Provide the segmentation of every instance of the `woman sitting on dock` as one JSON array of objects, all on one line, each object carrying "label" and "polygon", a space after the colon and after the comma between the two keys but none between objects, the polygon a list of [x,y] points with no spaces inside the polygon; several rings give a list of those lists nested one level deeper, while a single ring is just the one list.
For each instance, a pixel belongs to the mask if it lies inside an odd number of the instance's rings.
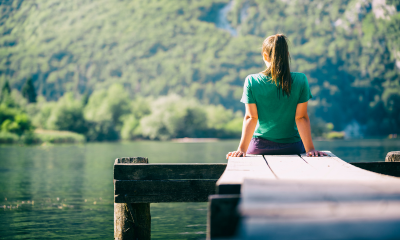
[{"label": "woman sitting on dock", "polygon": [[307,156],[321,156],[326,155],[325,153],[315,150],[312,140],[310,122],[307,112],[307,102],[312,96],[306,76],[302,73],[290,72],[289,61],[290,57],[288,49],[287,38],[281,34],[278,34],[267,37],[264,41],[262,47],[262,53],[263,59],[266,65],[266,69],[260,73],[250,75],[245,79],[244,90],[241,102],[245,103],[246,113],[244,119],[241,140],[237,151],[229,152],[226,157],[243,157],[247,154],[264,155],[285,155],[307,153]]}]

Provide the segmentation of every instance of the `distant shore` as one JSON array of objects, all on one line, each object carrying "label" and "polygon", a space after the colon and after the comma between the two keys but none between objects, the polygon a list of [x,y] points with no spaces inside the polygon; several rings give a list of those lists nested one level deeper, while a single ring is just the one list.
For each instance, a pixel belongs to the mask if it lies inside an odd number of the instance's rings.
[{"label": "distant shore", "polygon": [[87,141],[84,135],[73,132],[67,131],[59,131],[51,130],[37,129],[32,132],[26,133],[21,136],[12,133],[6,132],[0,132],[0,144],[41,144],[50,143],[54,144],[61,143],[83,143]]},{"label": "distant shore", "polygon": [[[0,132],[0,144],[14,144],[37,145],[73,143],[100,142],[98,141],[87,141],[85,136],[74,132],[66,131],[47,130],[41,129],[37,129],[33,131],[33,132],[19,136],[15,134],[7,132]],[[240,138],[192,138],[187,137],[183,138],[174,138],[167,141],[178,143],[204,143],[221,141],[228,140],[240,140]],[[325,134],[325,136],[316,137],[312,138],[316,141],[343,140],[348,140],[343,132],[330,132],[329,134]],[[366,137],[360,139],[397,139],[399,138],[397,134],[391,134],[388,136]],[[123,142],[126,141],[130,142],[141,141],[150,141],[149,139],[137,138],[139,139],[127,140],[118,140]],[[164,141],[162,140],[153,140],[156,141]],[[115,141],[108,141],[111,142],[117,142]]]},{"label": "distant shore", "polygon": [[208,142],[215,142],[221,140],[220,138],[189,138],[185,137],[187,138],[179,138],[171,139],[172,142],[187,143],[191,143]]}]

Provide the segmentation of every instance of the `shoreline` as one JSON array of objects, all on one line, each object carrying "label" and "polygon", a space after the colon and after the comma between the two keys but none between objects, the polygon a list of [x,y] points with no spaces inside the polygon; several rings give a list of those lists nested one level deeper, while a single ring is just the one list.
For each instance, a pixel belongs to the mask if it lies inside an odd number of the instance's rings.
[{"label": "shoreline", "polygon": [[[161,142],[184,143],[204,143],[224,141],[235,140],[240,141],[240,138],[181,138],[175,138],[168,140],[153,140],[140,138],[131,140],[102,141],[85,141],[82,139],[83,135],[77,133],[75,137],[68,136],[68,133],[74,133],[64,131],[68,137],[60,139],[54,138],[57,132],[58,131],[48,131],[44,130],[48,133],[43,135],[39,141],[38,136],[39,135],[35,130],[35,140],[27,143],[22,141],[21,138],[13,141],[5,142],[0,141],[0,145],[11,145],[42,146],[50,145],[71,144],[101,143],[126,143],[147,141],[152,142]],[[400,140],[399,136],[396,138],[392,138],[385,136],[378,136],[374,137],[352,138],[333,138],[315,137],[312,141],[327,141],[331,142],[342,141],[367,140],[389,140],[393,141]]]}]

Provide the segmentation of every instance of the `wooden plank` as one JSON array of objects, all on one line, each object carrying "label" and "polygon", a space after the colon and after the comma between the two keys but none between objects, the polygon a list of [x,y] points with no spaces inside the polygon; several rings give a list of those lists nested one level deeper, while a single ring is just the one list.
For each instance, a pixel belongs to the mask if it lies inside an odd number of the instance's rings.
[{"label": "wooden plank", "polygon": [[219,179],[223,173],[226,167],[226,164],[114,164],[114,179],[119,180],[156,180],[179,179]]},{"label": "wooden plank", "polygon": [[[400,235],[398,225],[400,221],[400,185],[387,186],[386,184],[367,182],[363,184],[356,182],[340,181],[336,182],[330,181],[299,181],[246,179],[243,184],[239,211],[242,216],[239,232],[235,239],[392,239],[398,239]],[[361,227],[369,225],[370,230],[366,236]],[[378,235],[382,231],[387,231],[382,235]],[[332,234],[336,232],[341,234]]]},{"label": "wooden plank", "polygon": [[[179,201],[181,198],[183,202],[187,199],[195,200],[195,198],[200,196],[201,201],[207,201],[208,195],[215,193],[215,188],[216,180],[115,180],[115,202],[119,202],[122,201],[121,196],[130,195],[131,202],[152,202]],[[189,195],[194,197],[185,197],[185,195]],[[137,198],[138,200],[131,200],[133,199]]]},{"label": "wooden plank", "polygon": [[362,184],[356,182],[340,181],[336,182],[328,181],[300,181],[280,180],[276,181],[253,179],[246,179],[242,186],[242,200],[240,206],[241,213],[252,212],[271,203],[274,207],[278,204],[294,204],[316,202],[323,202],[330,201],[335,203],[340,202],[382,201],[400,201],[400,185],[396,185],[388,186],[385,184],[370,182]]},{"label": "wooden plank", "polygon": [[304,154],[300,155],[304,160],[323,174],[321,180],[331,180],[335,181],[342,180],[348,180],[361,182],[366,181],[371,181],[375,182],[379,181],[383,183],[383,182],[387,182],[400,183],[400,179],[364,170],[356,167],[344,161],[337,157],[329,151],[325,151],[330,157],[308,157]]},{"label": "wooden plank", "polygon": [[[151,238],[151,222],[150,207],[150,203],[130,203],[123,200],[126,200],[122,198],[120,202],[114,202],[114,239],[118,240],[123,239],[143,239],[143,240]],[[144,163],[148,164],[148,158],[138,157],[131,157],[127,158],[119,158],[115,160],[115,164],[118,164],[120,162],[126,162],[130,164]],[[115,188],[115,179],[114,181],[114,190]]]},{"label": "wooden plank", "polygon": [[275,174],[278,179],[297,179],[301,180],[314,179],[314,180],[321,179],[323,173],[312,166],[305,161],[297,155],[264,155],[265,160],[274,174]]},{"label": "wooden plank", "polygon": [[240,217],[237,211],[237,206],[240,198],[239,194],[234,195],[224,194],[222,195],[210,195],[209,198],[208,211],[207,234],[207,239],[219,237],[224,237],[233,236],[237,227],[238,222]]},{"label": "wooden plank", "polygon": [[144,163],[148,163],[148,158],[144,157],[125,157],[121,158],[117,158],[115,161],[115,164],[121,163],[130,164]]},{"label": "wooden plank", "polygon": [[[129,195],[127,196],[128,202],[133,203],[156,203],[179,202],[207,202],[208,200],[209,195],[215,194],[215,187],[214,185],[213,189],[208,189],[211,191],[209,192],[197,192],[190,194],[186,193],[182,194],[175,193],[159,195]],[[114,195],[114,202],[116,203],[120,203],[125,202],[125,195]]]},{"label": "wooden plank", "polygon": [[292,220],[278,221],[270,218],[252,217],[245,217],[241,223],[239,229],[239,234],[234,239],[247,240],[251,239],[286,240],[290,240],[294,239],[299,240],[330,240],[334,239],[351,240],[355,239],[372,240],[385,240],[400,239],[400,219],[380,219],[334,220],[325,220],[323,219],[298,221],[300,220]]},{"label": "wooden plank", "polygon": [[245,211],[241,211],[243,217],[244,216],[270,218],[276,220],[297,220],[301,221],[309,219],[351,220],[371,218],[376,219],[380,218],[385,219],[397,218],[400,219],[400,201],[365,201],[363,200],[359,202],[355,201],[349,202],[336,202],[332,201],[310,202],[288,203],[268,203],[260,204],[256,207],[252,206],[252,208]]},{"label": "wooden plank", "polygon": [[381,161],[383,162],[352,162],[348,163],[356,167],[369,171],[382,174],[396,177],[400,177],[400,162],[385,162]]},{"label": "wooden plank", "polygon": [[[395,236],[395,240],[400,237],[400,231],[396,225],[400,222],[400,182],[398,178],[388,176],[364,170],[341,160],[328,151],[329,157],[283,156],[275,156],[267,155],[263,156],[273,177],[267,178],[263,176],[261,172],[265,171],[259,161],[257,167],[246,167],[245,158],[240,158],[237,165],[232,164],[233,171],[230,171],[230,162],[217,184],[235,184],[241,188],[241,199],[238,209],[242,217],[240,230],[241,234],[231,239],[335,239],[329,232],[340,232],[341,230],[338,226],[352,225],[339,234],[339,239],[364,239],[360,229],[354,230],[366,224],[373,222],[370,233],[373,239],[381,239],[382,235],[376,234],[383,229],[388,231],[388,238]],[[276,233],[283,230],[284,234]],[[249,229],[257,229],[250,232]],[[251,225],[246,223],[252,221]],[[259,220],[263,224],[258,224]],[[263,177],[254,177],[254,175]],[[269,229],[266,233],[265,229]]]},{"label": "wooden plank", "polygon": [[276,179],[262,156],[250,157],[230,157],[226,168],[224,172],[220,178],[217,183],[217,194],[239,194],[241,185],[245,178],[268,179]]},{"label": "wooden plank", "polygon": [[301,214],[305,215],[317,213],[323,213],[323,211],[317,209],[316,205],[320,203],[326,203],[334,208],[338,208],[338,204],[343,204],[354,203],[361,204],[361,202],[377,202],[400,201],[400,185],[389,187],[383,184],[370,182],[364,184],[344,182],[289,181],[280,180],[278,181],[269,181],[253,179],[246,179],[243,184],[242,189],[242,199],[239,208],[242,215],[247,216],[256,216],[260,214],[271,213],[275,213],[275,210],[284,212],[282,209],[286,208],[295,213],[297,208],[301,210]]},{"label": "wooden plank", "polygon": [[400,151],[391,151],[393,152],[388,152],[385,159],[385,162],[400,162]]},{"label": "wooden plank", "polygon": [[216,180],[115,180],[115,195],[121,194],[122,195],[128,194],[141,195],[159,195],[173,193],[193,193],[194,191],[205,192],[209,192],[210,187],[215,187]]}]

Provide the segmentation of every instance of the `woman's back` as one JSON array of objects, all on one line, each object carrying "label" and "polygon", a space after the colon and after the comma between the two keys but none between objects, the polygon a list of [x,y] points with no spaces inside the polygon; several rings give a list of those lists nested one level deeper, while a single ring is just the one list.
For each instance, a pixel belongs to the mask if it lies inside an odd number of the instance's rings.
[{"label": "woman's back", "polygon": [[263,42],[262,47],[262,58],[266,66],[265,70],[258,74],[249,75],[245,81],[243,94],[241,102],[245,103],[246,112],[243,122],[242,136],[237,150],[227,154],[227,159],[229,156],[236,157],[245,156],[246,153],[259,155],[300,154],[307,152],[307,156],[322,156],[327,154],[315,150],[311,136],[311,130],[309,118],[307,112],[307,102],[312,97],[306,76],[301,73],[290,72],[290,58],[289,49],[286,36],[282,34],[278,34],[267,37]]},{"label": "woman's back", "polygon": [[249,75],[245,81],[244,91],[241,102],[249,104],[255,103],[257,107],[258,117],[258,122],[253,137],[263,138],[278,143],[291,143],[300,141],[301,139],[296,126],[295,120],[295,116],[297,104],[306,102],[312,97],[306,76],[302,73],[291,72],[292,82],[290,94],[289,96],[282,93],[279,89],[275,82],[271,81],[271,77],[268,77],[261,73]]}]

